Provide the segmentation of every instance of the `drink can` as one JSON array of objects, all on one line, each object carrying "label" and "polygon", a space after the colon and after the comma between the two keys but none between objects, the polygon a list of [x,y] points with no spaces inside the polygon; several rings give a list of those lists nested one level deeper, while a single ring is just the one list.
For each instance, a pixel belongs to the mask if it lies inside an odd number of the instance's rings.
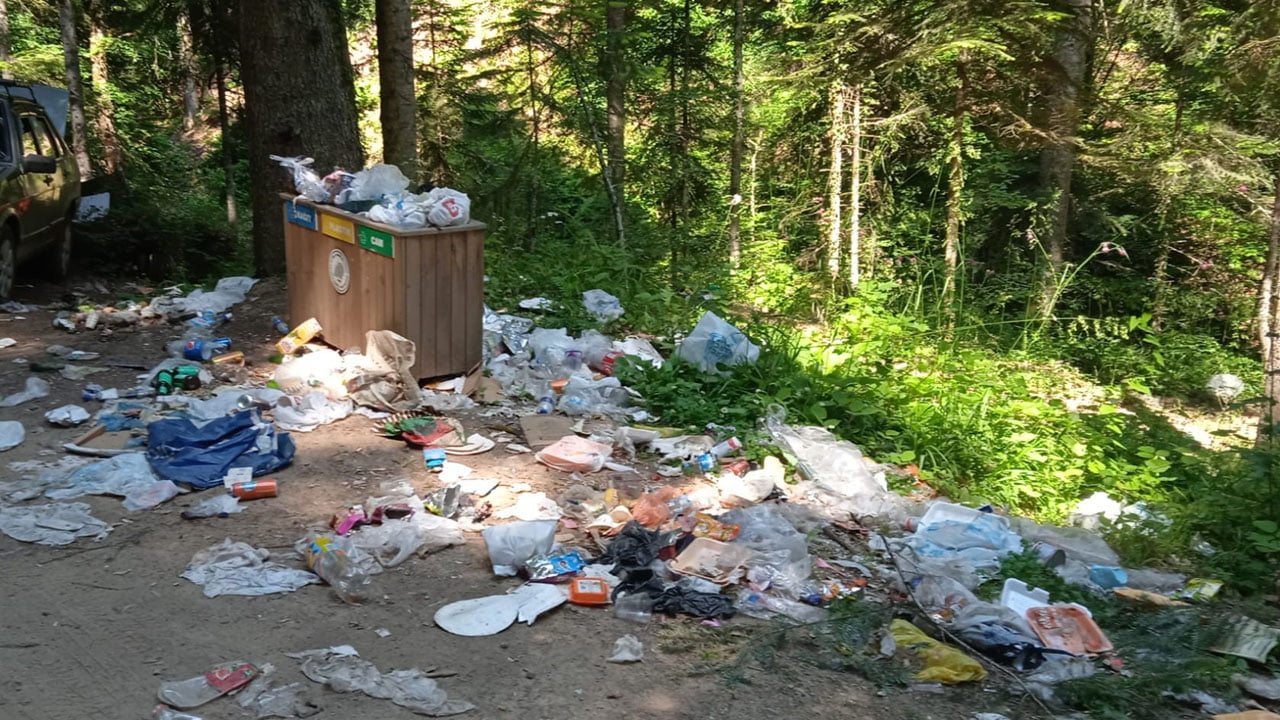
[{"label": "drink can", "polygon": [[606,376],[612,376],[615,368],[615,363],[617,359],[624,356],[624,353],[617,351],[611,351],[603,355],[600,361],[600,365],[599,369],[600,373]]},{"label": "drink can", "polygon": [[700,470],[704,472],[713,472],[718,466],[718,459],[714,453],[705,453],[697,457],[697,464]]},{"label": "drink can", "polygon": [[161,370],[156,375],[153,381],[156,391],[158,395],[167,395],[172,394],[174,386],[174,377],[172,372],[168,370]]},{"label": "drink can", "polygon": [[277,497],[277,480],[268,478],[238,482],[231,485],[231,494],[242,500],[247,500]]},{"label": "drink can", "polygon": [[745,459],[737,459],[723,467],[725,470],[730,473],[740,477],[746,474],[750,469],[750,462]]}]

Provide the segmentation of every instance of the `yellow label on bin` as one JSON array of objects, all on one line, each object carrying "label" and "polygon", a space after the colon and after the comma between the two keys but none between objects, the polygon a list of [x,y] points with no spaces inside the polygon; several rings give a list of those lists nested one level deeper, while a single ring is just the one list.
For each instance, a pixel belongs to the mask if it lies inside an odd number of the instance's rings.
[{"label": "yellow label on bin", "polygon": [[359,245],[365,249],[394,259],[394,237],[388,233],[363,226],[359,226]]},{"label": "yellow label on bin", "polygon": [[355,225],[350,221],[330,214],[321,213],[320,222],[320,229],[322,233],[335,239],[345,242],[354,244],[356,241]]}]

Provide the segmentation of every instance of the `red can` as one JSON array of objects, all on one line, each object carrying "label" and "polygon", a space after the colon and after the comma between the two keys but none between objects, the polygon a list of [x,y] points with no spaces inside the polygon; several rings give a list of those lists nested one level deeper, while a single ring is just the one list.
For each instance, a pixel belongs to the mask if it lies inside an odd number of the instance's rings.
[{"label": "red can", "polygon": [[745,459],[738,459],[723,466],[724,470],[740,477],[746,474],[750,469],[750,463]]},{"label": "red can", "polygon": [[231,494],[242,500],[247,500],[277,497],[277,483],[275,479],[255,479],[252,480],[234,483],[231,487]]}]

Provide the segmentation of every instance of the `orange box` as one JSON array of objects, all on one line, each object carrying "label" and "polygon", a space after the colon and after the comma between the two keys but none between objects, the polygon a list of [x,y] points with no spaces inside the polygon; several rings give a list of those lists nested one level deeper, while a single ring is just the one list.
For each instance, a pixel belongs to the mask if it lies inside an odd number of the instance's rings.
[{"label": "orange box", "polygon": [[591,577],[577,577],[572,580],[570,587],[570,602],[581,605],[603,605],[609,603],[609,587],[603,579]]}]

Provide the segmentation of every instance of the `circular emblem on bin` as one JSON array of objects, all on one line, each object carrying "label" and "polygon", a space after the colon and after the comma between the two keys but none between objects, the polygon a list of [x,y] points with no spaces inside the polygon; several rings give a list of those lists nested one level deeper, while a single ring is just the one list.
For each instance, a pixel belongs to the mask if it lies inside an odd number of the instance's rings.
[{"label": "circular emblem on bin", "polygon": [[350,283],[350,270],[347,256],[341,249],[334,249],[330,251],[328,266],[329,276],[333,289],[340,294],[344,294],[348,291]]}]

